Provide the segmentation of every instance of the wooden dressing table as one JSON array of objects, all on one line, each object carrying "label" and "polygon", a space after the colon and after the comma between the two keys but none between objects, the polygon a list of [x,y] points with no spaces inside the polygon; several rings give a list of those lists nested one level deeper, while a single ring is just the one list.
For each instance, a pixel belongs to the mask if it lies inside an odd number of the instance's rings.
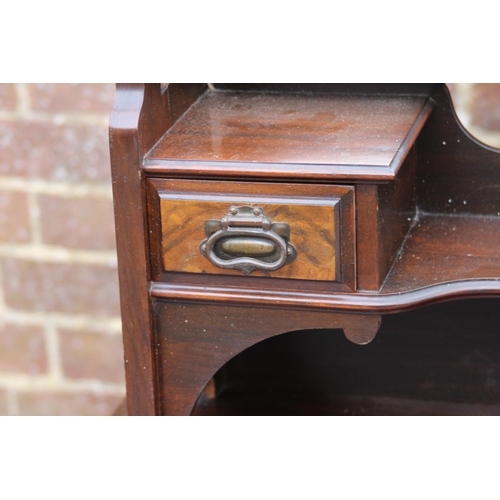
[{"label": "wooden dressing table", "polygon": [[111,119],[110,138],[129,415],[247,414],[494,414],[500,411],[495,353],[500,350],[495,323],[497,300],[464,301],[460,299],[500,297],[500,154],[470,137],[457,120],[447,88],[441,84],[212,84],[119,84]]}]

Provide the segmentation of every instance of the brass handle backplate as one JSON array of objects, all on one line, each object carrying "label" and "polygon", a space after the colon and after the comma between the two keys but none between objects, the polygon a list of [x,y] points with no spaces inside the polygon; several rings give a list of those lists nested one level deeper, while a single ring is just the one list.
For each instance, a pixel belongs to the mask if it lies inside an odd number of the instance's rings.
[{"label": "brass handle backplate", "polygon": [[206,220],[205,225],[205,231],[207,238],[200,245],[200,251],[211,263],[220,268],[227,269],[236,269],[247,275],[255,270],[268,271],[274,271],[294,261],[297,255],[295,247],[289,242],[290,236],[289,224],[273,222],[265,215],[262,208],[247,206],[232,206],[229,210],[220,220]]}]

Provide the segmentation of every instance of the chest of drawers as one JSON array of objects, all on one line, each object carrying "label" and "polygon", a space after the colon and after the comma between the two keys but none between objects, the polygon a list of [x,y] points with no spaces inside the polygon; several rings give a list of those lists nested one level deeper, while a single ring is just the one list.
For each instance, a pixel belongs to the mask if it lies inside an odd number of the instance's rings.
[{"label": "chest of drawers", "polygon": [[494,191],[500,172],[499,154],[473,140],[457,121],[445,86],[430,84],[401,85],[219,84],[141,84],[118,86],[110,133],[129,414],[190,414],[202,390],[214,397],[217,388],[206,387],[216,372],[239,353],[269,337],[299,329],[340,328],[353,343],[367,344],[374,338],[383,315],[451,298],[499,294],[500,262],[496,252],[500,241],[500,202]]}]

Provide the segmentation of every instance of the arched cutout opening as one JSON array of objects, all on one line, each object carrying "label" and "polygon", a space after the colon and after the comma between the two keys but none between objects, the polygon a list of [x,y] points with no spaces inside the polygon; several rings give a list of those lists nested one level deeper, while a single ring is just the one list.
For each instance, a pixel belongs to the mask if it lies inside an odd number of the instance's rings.
[{"label": "arched cutout opening", "polygon": [[303,330],[284,334],[263,341],[247,349],[229,361],[215,376],[200,397],[193,411],[193,415],[500,415],[500,360],[499,299],[475,299],[438,304],[409,312],[385,316],[379,332],[373,342],[363,347],[349,343],[340,330]]},{"label": "arched cutout opening", "polygon": [[447,85],[449,88],[455,110],[460,121],[464,128],[476,139],[486,145],[499,149],[500,147],[500,84],[496,83],[452,83]]}]

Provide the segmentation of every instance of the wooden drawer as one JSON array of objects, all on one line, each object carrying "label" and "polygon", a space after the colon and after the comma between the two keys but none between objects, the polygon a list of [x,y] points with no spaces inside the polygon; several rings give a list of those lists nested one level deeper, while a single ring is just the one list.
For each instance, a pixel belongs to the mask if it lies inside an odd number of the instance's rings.
[{"label": "wooden drawer", "polygon": [[354,229],[354,190],[352,186],[230,182],[153,179],[149,181],[150,229],[153,259],[156,263],[155,280],[167,272],[280,278],[290,280],[309,280],[341,283],[354,290],[355,282]]}]

